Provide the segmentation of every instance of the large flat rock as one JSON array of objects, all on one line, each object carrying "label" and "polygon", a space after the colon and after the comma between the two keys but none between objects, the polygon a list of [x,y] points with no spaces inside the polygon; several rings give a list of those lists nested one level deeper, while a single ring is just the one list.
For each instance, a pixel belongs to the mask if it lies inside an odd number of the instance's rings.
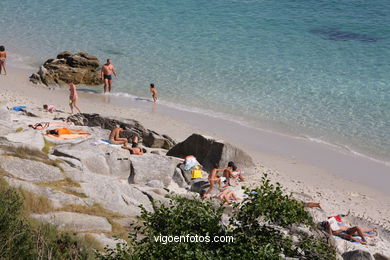
[{"label": "large flat rock", "polygon": [[51,212],[53,213],[41,214],[31,214],[32,217],[43,222],[49,223],[56,226],[61,229],[66,230],[72,230],[80,232],[89,231],[101,231],[112,232],[112,228],[111,225],[106,218],[84,214],[69,212]]},{"label": "large flat rock", "polygon": [[80,198],[80,197],[65,193],[59,191],[48,187],[43,187],[35,185],[35,184],[24,181],[18,180],[13,178],[5,177],[5,178],[10,185],[17,188],[21,188],[28,191],[40,196],[46,197],[50,202],[52,206],[56,209],[69,205],[93,206],[93,200],[89,198]]},{"label": "large flat rock", "polygon": [[0,155],[0,165],[4,170],[10,174],[15,177],[26,181],[35,182],[47,182],[56,181],[64,179],[63,175],[58,167],[51,166],[41,162],[37,161],[30,160],[4,155]]},{"label": "large flat rock", "polygon": [[136,156],[138,155],[131,156],[131,165],[132,167],[129,182],[133,184],[140,184],[144,185],[153,180],[160,180],[166,188],[170,184],[173,178],[175,171],[176,166],[182,161],[177,158],[154,154],[144,154],[141,156]]},{"label": "large flat rock", "polygon": [[83,166],[83,170],[87,170],[91,172],[103,175],[114,176],[126,179],[130,176],[130,152],[117,146],[107,145],[106,144],[92,145],[90,141],[85,141],[78,144],[72,144],[60,145],[54,148],[53,154],[57,156],[66,157],[78,160]]},{"label": "large flat rock", "polygon": [[127,182],[127,180],[122,180],[111,177],[99,175],[94,175],[94,177],[89,179],[87,182],[80,183],[83,192],[97,203],[101,204],[106,209],[123,214],[127,216],[139,216],[141,212],[139,206],[142,205],[148,210],[152,210],[151,203],[147,195],[146,195],[135,187]]},{"label": "large flat rock", "polygon": [[44,140],[42,134],[38,131],[32,129],[28,129],[18,133],[10,133],[6,135],[5,136],[6,139],[17,146],[25,146],[32,149],[42,150],[44,146]]}]

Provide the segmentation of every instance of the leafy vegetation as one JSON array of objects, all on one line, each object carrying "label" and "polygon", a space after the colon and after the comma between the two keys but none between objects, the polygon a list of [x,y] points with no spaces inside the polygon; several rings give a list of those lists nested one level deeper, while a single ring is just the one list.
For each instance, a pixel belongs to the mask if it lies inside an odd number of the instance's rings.
[{"label": "leafy vegetation", "polygon": [[[289,232],[292,225],[303,225],[313,229],[315,226],[309,214],[304,210],[303,203],[294,200],[288,195],[284,195],[279,184],[273,185],[264,175],[260,187],[252,190],[245,190],[248,196],[243,203],[234,205],[232,209],[220,205],[216,206],[212,202],[186,198],[175,195],[170,195],[170,205],[154,203],[154,211],[150,212],[142,207],[141,224],[133,228],[138,232],[128,235],[131,241],[130,245],[118,244],[116,249],[109,249],[107,254],[96,254],[101,259],[107,260],[138,259],[271,259],[279,259],[283,256],[304,259],[335,259],[335,251],[326,242],[305,233],[297,233]],[[212,242],[207,243],[193,242],[167,242],[157,241],[158,237],[165,236],[180,236],[184,239],[187,235],[209,237],[211,242],[217,236],[230,236],[234,238],[234,242],[228,243]],[[229,221],[220,221],[226,217],[225,213],[230,210]]]},{"label": "leafy vegetation", "polygon": [[[97,242],[87,236],[81,239],[70,233],[58,231],[55,227],[38,223],[28,218],[27,215],[34,205],[42,209],[42,205],[32,204],[26,207],[25,204],[31,203],[32,199],[28,202],[24,202],[23,198],[27,199],[30,194],[24,193],[20,190],[9,187],[4,179],[0,177],[0,259],[8,260],[23,259],[60,259],[58,260],[77,259],[84,260],[95,259],[94,253],[92,248],[96,248]],[[35,200],[35,204],[43,201],[41,200]]]}]

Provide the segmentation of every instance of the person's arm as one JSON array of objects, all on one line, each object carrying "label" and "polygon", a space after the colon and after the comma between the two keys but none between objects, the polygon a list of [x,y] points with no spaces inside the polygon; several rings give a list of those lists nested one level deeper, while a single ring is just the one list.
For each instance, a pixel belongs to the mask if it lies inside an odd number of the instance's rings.
[{"label": "person's arm", "polygon": [[104,80],[104,76],[103,67],[101,69],[101,80]]},{"label": "person's arm", "polygon": [[117,75],[114,65],[112,68],[112,71],[116,79],[118,79],[117,76]]},{"label": "person's arm", "polygon": [[7,52],[5,52],[5,58],[7,58]]}]

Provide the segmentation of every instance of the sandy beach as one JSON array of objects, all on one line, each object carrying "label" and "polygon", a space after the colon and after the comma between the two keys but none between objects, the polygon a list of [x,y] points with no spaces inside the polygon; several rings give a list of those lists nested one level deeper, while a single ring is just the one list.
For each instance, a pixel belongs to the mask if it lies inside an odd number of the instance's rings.
[{"label": "sandy beach", "polygon": [[[168,135],[180,142],[193,133],[205,134],[219,139],[223,139],[247,151],[254,158],[259,173],[266,172],[273,181],[280,182],[287,192],[291,192],[299,198],[305,197],[309,201],[320,202],[326,213],[334,215],[351,211],[351,215],[364,217],[385,226],[390,227],[390,191],[388,187],[390,180],[390,166],[372,160],[329,145],[266,130],[252,128],[223,119],[175,109],[151,102],[133,101],[112,95],[105,95],[84,91],[79,86],[79,105],[82,111],[88,113],[97,113],[107,116],[114,116],[135,119],[139,121],[146,127]],[[8,76],[0,75],[0,106],[11,106],[24,105],[31,108],[40,107],[44,104],[51,104],[62,110],[69,112],[67,88],[54,89],[29,83],[28,78],[33,71],[26,69],[14,68],[11,64],[8,68]],[[258,181],[261,175],[256,173],[249,182],[251,186]],[[390,255],[390,246],[380,248],[385,255]],[[164,93],[160,93],[160,99],[164,99]]]}]

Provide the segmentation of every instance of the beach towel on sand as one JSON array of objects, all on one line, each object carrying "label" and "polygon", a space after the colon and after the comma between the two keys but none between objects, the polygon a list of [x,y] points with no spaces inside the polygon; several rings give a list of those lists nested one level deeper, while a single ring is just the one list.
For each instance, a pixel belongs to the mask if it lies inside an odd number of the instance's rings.
[{"label": "beach towel on sand", "polygon": [[58,136],[58,135],[45,134],[46,137],[48,137],[52,138],[56,140],[68,140],[80,138],[85,138],[89,136],[90,135],[82,134],[70,134],[62,135]]}]

